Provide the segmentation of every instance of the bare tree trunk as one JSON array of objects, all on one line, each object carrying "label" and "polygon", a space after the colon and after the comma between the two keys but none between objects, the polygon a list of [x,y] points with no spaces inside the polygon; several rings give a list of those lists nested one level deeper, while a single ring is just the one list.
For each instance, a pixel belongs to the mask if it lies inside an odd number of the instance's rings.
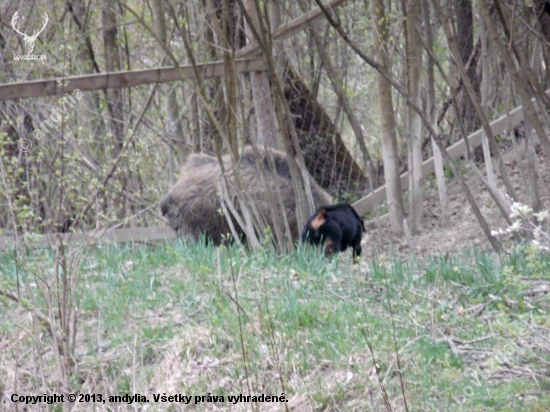
[{"label": "bare tree trunk", "polygon": [[[550,44],[550,1],[546,0],[532,0],[533,8],[536,14],[537,19],[539,23],[538,26],[543,39],[546,41],[546,44]],[[546,81],[545,88],[549,84],[547,83],[550,78],[550,48],[542,46],[542,54],[544,58],[547,82]]]},{"label": "bare tree trunk", "polygon": [[[111,72],[120,71],[120,60],[117,37],[117,24],[116,15],[112,7],[114,3],[108,0],[103,0],[102,18],[103,28],[103,37],[105,53],[105,59],[106,71]],[[115,148],[113,152],[113,158],[116,158],[122,149],[123,144],[124,122],[122,112],[122,101],[119,89],[110,89],[107,91],[108,101],[108,105],[110,117],[110,123],[113,136],[116,141]]]},{"label": "bare tree trunk", "polygon": [[[460,76],[475,108],[483,127],[489,141],[490,146],[496,158],[498,164],[501,177],[509,194],[513,199],[517,199],[515,192],[507,171],[498,146],[491,128],[485,111],[480,104],[471,82],[466,72],[465,65],[460,56],[456,42],[456,38],[453,32],[448,15],[444,13],[438,0],[432,0],[437,11],[443,21],[443,25],[448,42],[450,50],[454,58]],[[488,16],[488,8],[486,11]]]},{"label": "bare tree trunk", "polygon": [[[469,143],[464,125],[459,116],[459,109],[457,99],[454,99],[454,103],[453,103],[458,121],[458,123],[462,137],[465,143],[466,151],[466,155],[471,167],[475,172],[482,183],[490,194],[506,222],[511,226],[512,222],[510,218],[511,211],[508,204],[501,195],[496,186],[491,186],[485,178],[475,163]],[[520,240],[520,236],[517,233],[513,235],[519,243]]]},{"label": "bare tree trunk", "polygon": [[230,42],[228,38],[228,33],[231,33],[230,8],[228,1],[222,1],[220,19],[218,19],[218,15],[212,2],[208,1],[210,12],[212,25],[222,45],[224,66],[225,74],[223,78],[225,93],[218,98],[219,106],[223,109],[219,113],[224,128],[223,133],[229,140],[226,142],[231,146],[227,148],[231,150],[235,159],[239,159],[239,154],[237,128],[237,95],[238,87],[234,63],[234,51],[235,43]]},{"label": "bare tree trunk", "polygon": [[547,155],[550,155],[550,142],[537,116],[537,112],[532,102],[527,88],[525,82],[517,68],[509,51],[504,45],[500,39],[494,23],[489,14],[488,3],[484,0],[480,0],[480,11],[487,29],[491,43],[496,46],[506,66],[512,77],[516,89],[520,95],[525,115],[532,124]]},{"label": "bare tree trunk", "polygon": [[[175,88],[171,88],[167,98],[167,104],[171,122],[170,133],[173,134],[180,150],[181,156],[181,161],[189,151],[190,142],[186,142],[186,136],[184,136],[182,125],[179,117],[180,113],[180,109],[177,100],[176,92]],[[152,6],[157,32],[161,41],[168,47],[168,43],[165,16],[163,2],[165,0],[153,0]]]},{"label": "bare tree trunk", "polygon": [[539,193],[537,167],[537,162],[532,125],[527,118],[524,122],[524,130],[526,142],[525,147],[525,160],[529,185],[528,184],[531,200],[531,206],[534,212],[536,213],[540,212],[542,206]]},{"label": "bare tree trunk", "polygon": [[[378,71],[377,73],[377,81],[380,111],[382,141],[384,164],[384,171],[391,226],[393,231],[398,234],[404,234],[403,224],[404,214],[402,192],[399,171],[399,163],[394,112],[391,85]],[[389,63],[387,56],[387,18],[384,9],[384,0],[371,0],[371,17],[375,31],[375,46],[379,63],[382,69],[389,73]]]},{"label": "bare tree trunk", "polygon": [[[426,96],[427,94],[427,110],[429,118],[433,125],[435,132],[438,133],[437,115],[435,95],[434,60],[432,55],[434,46],[433,34],[430,13],[431,6],[426,2],[422,2],[422,8],[424,16],[424,24],[426,36],[426,45],[428,50],[427,57]],[[441,208],[441,213],[443,226],[447,228],[451,226],[451,218],[446,181],[445,177],[443,157],[441,152],[432,136],[431,142],[434,158],[435,171]]]},{"label": "bare tree trunk", "polygon": [[529,48],[528,45],[528,36],[525,36],[524,47],[518,47],[518,43],[514,36],[514,17],[510,12],[507,7],[502,5],[500,1],[495,1],[496,9],[499,15],[506,35],[516,58],[519,62],[517,68],[520,72],[520,76],[525,82],[527,90],[531,89],[536,101],[539,106],[539,110],[541,121],[546,128],[550,128],[550,118],[547,112],[550,108],[550,100],[538,80],[536,75],[531,68],[529,60],[527,56]]},{"label": "bare tree trunk", "polygon": [[[472,0],[453,0],[453,14],[456,25],[456,41],[460,57],[465,64],[468,61],[474,49],[474,24]],[[467,135],[478,129],[480,125],[472,99],[465,90],[458,95],[461,113],[460,111],[460,115],[466,130]],[[477,96],[479,96],[479,80],[476,74],[476,62],[474,61],[467,70],[467,75]]]},{"label": "bare tree trunk", "polygon": [[100,69],[96,61],[89,32],[87,28],[88,26],[88,20],[87,15],[88,11],[83,0],[66,0],[67,7],[71,14],[73,20],[78,29],[79,36],[84,40],[78,43],[78,48],[77,55],[80,62],[83,66],[81,69],[83,73],[89,73],[94,71],[99,73]]},{"label": "bare tree trunk", "polygon": [[[215,33],[213,28],[215,24],[219,25],[217,18],[216,12],[211,5],[211,2],[207,0],[207,5],[213,9],[207,11],[209,19],[204,28],[204,35],[206,42],[209,46],[205,57],[210,59],[210,61],[219,61],[221,52],[218,47],[214,47],[217,43]],[[216,118],[223,124],[225,123],[224,116],[225,111],[223,95],[220,91],[222,88],[222,78],[215,78],[209,82],[205,82],[201,79],[197,79],[197,83],[202,87],[207,87],[207,94],[211,101],[216,101],[215,108]],[[201,152],[205,150],[216,153],[218,145],[221,140],[221,137],[211,121],[204,121],[201,126]],[[188,28],[183,25],[182,26],[188,37],[187,40],[189,43],[191,39]],[[177,17],[173,15],[174,21]],[[200,115],[202,110],[198,110]],[[201,108],[200,103],[197,107]],[[185,35],[181,32],[181,36]]]},{"label": "bare tree trunk", "polygon": [[[412,234],[418,233],[420,229],[423,212],[422,171],[422,148],[421,121],[420,117],[410,105],[407,108],[407,129],[409,157],[410,162],[409,167],[409,226]],[[411,99],[418,107],[421,107],[421,97],[420,78],[422,63],[422,48],[419,31],[421,24],[421,20],[420,15],[422,6],[420,0],[407,0],[406,7],[407,68],[408,86],[408,92]]]},{"label": "bare tree trunk", "polygon": [[[537,213],[541,211],[542,207],[539,191],[537,167],[537,158],[535,149],[535,145],[533,133],[533,126],[529,120],[530,119],[524,119],[525,156],[524,168],[522,167],[520,156],[518,159],[518,165],[521,169],[526,170],[526,176],[524,179],[525,183],[531,198],[531,206],[534,212]],[[529,48],[529,36],[525,36],[522,42],[523,50],[528,52]],[[523,17],[527,21],[530,16],[529,9],[524,9]],[[532,64],[527,61],[525,63],[529,65],[529,70],[533,67],[540,67],[540,64]],[[547,3],[547,11],[550,11],[550,3],[545,0],[544,3]],[[539,40],[536,40],[533,48],[537,46]],[[550,23],[550,16],[547,22]],[[525,55],[523,60],[527,60]]]},{"label": "bare tree trunk", "polygon": [[[284,69],[286,62],[286,56],[283,49],[283,40],[279,39],[280,40],[272,40],[272,54],[274,61],[276,73],[280,84],[284,84]],[[268,0],[268,14],[269,20],[265,23],[270,23],[268,28],[271,34],[281,25],[281,0]]]},{"label": "bare tree trunk", "polygon": [[[298,227],[302,227],[315,209],[309,178],[302,153],[300,149],[294,121],[284,95],[283,89],[276,72],[276,62],[272,54],[273,43],[269,25],[263,15],[257,14],[257,22],[254,21],[249,8],[244,5],[242,0],[237,0],[245,18],[247,25],[263,53],[273,92],[273,105],[278,127],[282,132],[274,134],[276,146],[286,153],[293,191],[296,204],[296,218]],[[292,250],[294,246],[290,238],[287,247]],[[259,4],[256,0],[253,5],[255,10],[259,10]],[[270,155],[268,155],[271,167],[275,167]],[[277,196],[281,202],[281,197]]]},{"label": "bare tree trunk", "polygon": [[[102,16],[105,63],[106,72],[113,72],[120,71],[120,59],[118,41],[117,17],[115,11],[112,7],[117,4],[107,0],[103,0]],[[121,89],[109,89],[106,91],[107,97],[107,106],[109,113],[109,121],[111,130],[114,140],[114,148],[112,152],[113,159],[119,159],[119,155],[124,147],[124,124],[122,94]],[[109,208],[117,207],[119,219],[123,217],[127,199],[121,196],[114,200],[109,204],[102,188],[99,192],[99,197],[106,199],[102,205],[104,213]],[[127,188],[129,177],[132,171],[126,170],[123,175],[119,177],[120,183],[125,190]]]},{"label": "bare tree trunk", "polygon": [[539,22],[539,26],[540,30],[546,41],[550,43],[550,1],[546,0],[532,0],[534,10],[535,10],[537,18]]},{"label": "bare tree trunk", "polygon": [[[282,140],[280,132],[277,128],[277,121],[273,104],[273,99],[268,71],[250,73],[250,83],[252,91],[252,98],[255,109],[256,119],[256,140],[252,145],[255,152],[261,179],[264,187],[268,187],[265,175],[263,163],[258,154],[258,146],[264,148],[277,148],[277,142]],[[277,221],[275,214],[275,208],[284,209],[280,188],[276,185],[274,193],[267,193],[271,206],[270,211],[274,225],[273,230],[280,250],[284,249],[286,243],[289,249],[293,249],[292,237],[287,214],[283,215],[283,222]],[[256,32],[260,31],[260,26],[255,2],[247,0],[244,5]],[[277,5],[269,2],[270,22],[275,28],[279,25],[280,15],[280,10]],[[245,21],[245,33],[250,43],[258,43],[249,24]],[[275,168],[272,156],[266,151],[267,159],[271,168]],[[282,77],[282,70],[277,59],[274,69]],[[278,56],[281,51],[280,45],[272,45]]]},{"label": "bare tree trunk", "polygon": [[191,124],[192,128],[191,139],[191,149],[192,153],[196,153],[203,152],[203,139],[200,138],[201,130],[200,107],[198,103],[198,99],[194,93],[190,100],[191,106]]},{"label": "bare tree trunk", "polygon": [[[276,147],[275,132],[274,105],[273,105],[271,88],[267,71],[260,72],[250,72],[250,79],[254,103],[254,111],[256,115],[257,133],[258,144],[261,146],[272,147]],[[257,12],[254,0],[244,0],[243,2],[257,30],[259,30],[259,24]],[[253,34],[251,27],[246,22],[245,27],[247,38],[252,45],[258,43]]]},{"label": "bare tree trunk", "polygon": [[[481,91],[481,106],[486,109],[488,99],[490,78],[489,80],[490,72],[490,62],[489,57],[487,32],[483,20],[479,19],[480,36],[481,44],[481,64],[482,68]],[[496,178],[494,173],[489,144],[487,135],[483,132],[482,139],[482,144],[486,170],[488,183],[492,187],[496,189]]]},{"label": "bare tree trunk", "polygon": [[[66,4],[76,28],[75,30],[79,39],[76,55],[76,60],[81,73],[100,73],[101,71],[96,60],[89,29],[90,3],[83,0],[67,0]],[[90,91],[86,94],[92,98],[83,98],[80,102],[83,106],[82,113],[86,113],[78,120],[85,122],[92,127],[92,129],[96,135],[105,137],[110,123],[107,119],[112,116],[111,106],[107,105],[107,114],[101,104],[101,94],[103,94],[109,102],[109,96],[107,90],[101,91]],[[96,151],[90,150],[86,150],[88,156],[97,161],[102,162],[110,155],[103,149]],[[72,225],[69,213],[65,218],[65,222],[62,226],[65,232],[68,232]]]},{"label": "bare tree trunk", "polygon": [[[67,0],[67,7],[71,14],[72,18],[75,23],[79,37],[83,39],[79,44],[76,55],[79,63],[81,65],[80,70],[83,73],[100,73],[100,69],[96,61],[88,26],[89,19],[87,17],[88,11],[83,0]],[[85,99],[80,103],[85,105],[86,112],[91,113],[101,113],[99,95],[99,91],[89,91],[90,99]],[[97,133],[105,136],[106,125],[103,116],[95,116],[92,120],[92,124],[97,124],[98,129]]]}]

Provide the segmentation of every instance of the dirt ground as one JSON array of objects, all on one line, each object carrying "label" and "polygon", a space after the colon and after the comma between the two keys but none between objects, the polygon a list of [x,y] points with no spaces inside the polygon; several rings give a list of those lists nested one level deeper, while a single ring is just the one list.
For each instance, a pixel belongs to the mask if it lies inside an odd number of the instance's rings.
[{"label": "dirt ground", "polygon": [[[366,233],[362,240],[363,256],[368,257],[375,253],[395,254],[403,258],[409,258],[412,251],[416,257],[458,252],[476,246],[485,249],[490,249],[491,245],[484,234],[468,202],[457,178],[448,184],[448,191],[452,223],[449,228],[445,228],[440,218],[441,212],[439,198],[435,184],[426,184],[424,199],[424,216],[420,233],[409,238],[393,235],[387,214],[376,219],[365,220]],[[504,229],[508,226],[487,190],[471,168],[467,166],[464,171],[467,182],[483,215],[491,230]],[[514,152],[509,152],[504,159],[511,159],[505,163],[520,203],[531,206],[530,195],[525,183],[526,169],[519,166]],[[539,191],[543,210],[548,210],[550,206],[550,161],[538,144],[536,150]],[[512,235],[498,236],[506,248],[512,244]],[[498,178],[498,186],[502,193],[506,193],[502,180]],[[485,166],[480,163],[479,168],[485,174]],[[520,152],[522,163],[524,158]]]}]

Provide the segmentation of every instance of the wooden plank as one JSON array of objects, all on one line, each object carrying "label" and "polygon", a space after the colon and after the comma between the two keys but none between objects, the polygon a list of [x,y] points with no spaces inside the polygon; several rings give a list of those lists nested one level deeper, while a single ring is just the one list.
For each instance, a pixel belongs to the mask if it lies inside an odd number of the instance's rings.
[{"label": "wooden plank", "polygon": [[[63,78],[0,85],[0,100],[28,97],[59,95],[72,92],[78,89],[82,91],[125,88],[148,84],[180,81],[189,78],[195,78],[195,72],[192,66],[183,66],[178,68],[174,67],[168,67],[131,71],[125,71],[91,75],[75,76]],[[202,78],[223,77],[225,69],[222,61],[197,65]],[[265,64],[260,58],[237,60],[236,65],[237,73],[244,73],[252,71],[265,70]]]},{"label": "wooden plank", "polygon": [[[506,115],[504,115],[491,122],[490,125],[494,135],[499,135],[520,123],[524,118],[523,107],[519,106]],[[386,189],[385,185],[377,189],[372,193],[357,201],[352,205],[360,216],[364,216],[369,211],[386,200]],[[452,160],[455,160],[466,154],[466,142],[462,139],[446,149]],[[479,129],[467,137],[471,150],[481,145],[483,130]],[[429,174],[434,173],[435,169],[434,159],[432,157],[423,163],[422,167],[423,177],[426,178]],[[402,190],[408,189],[409,179],[407,171],[401,177]],[[546,95],[550,94],[550,90],[548,90]],[[533,100],[536,108],[537,108],[536,102]]]},{"label": "wooden plank", "polygon": [[[154,241],[175,239],[176,233],[169,227],[156,227],[154,228],[133,228],[117,229],[111,230],[105,233],[90,232],[82,233],[70,233],[62,234],[63,242],[72,247],[84,244],[89,241],[98,244]],[[48,234],[44,235],[38,235],[34,241],[28,241],[26,246],[34,249],[54,247],[58,242],[58,238],[59,234]],[[15,248],[14,237],[0,237],[0,250],[10,250]],[[20,243],[18,245],[20,248],[24,246]]]}]

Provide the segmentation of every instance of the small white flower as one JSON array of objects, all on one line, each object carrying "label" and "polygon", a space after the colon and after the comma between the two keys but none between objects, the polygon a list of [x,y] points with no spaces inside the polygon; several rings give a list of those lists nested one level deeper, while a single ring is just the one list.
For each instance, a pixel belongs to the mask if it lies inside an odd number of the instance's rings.
[{"label": "small white flower", "polygon": [[545,220],[545,219],[548,220],[550,219],[550,215],[548,211],[540,211],[542,212],[532,214],[541,222]]}]

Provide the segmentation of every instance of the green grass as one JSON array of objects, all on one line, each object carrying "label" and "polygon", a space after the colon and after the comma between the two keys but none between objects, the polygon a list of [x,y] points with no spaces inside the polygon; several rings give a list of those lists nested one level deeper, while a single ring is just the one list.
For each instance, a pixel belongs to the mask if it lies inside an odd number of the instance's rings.
[{"label": "green grass", "polygon": [[[352,265],[347,254],[328,261],[319,250],[301,249],[280,257],[268,248],[251,252],[234,247],[228,249],[179,241],[153,246],[95,247],[86,251],[80,264],[74,298],[78,308],[78,330],[69,383],[73,392],[110,394],[141,393],[152,399],[152,393],[199,395],[235,395],[248,393],[246,376],[254,394],[281,394],[283,381],[287,399],[299,394],[307,397],[315,410],[354,411],[385,410],[378,379],[383,380],[393,409],[404,411],[395,346],[398,350],[409,411],[473,410],[519,410],[542,411],[550,409],[549,299],[550,258],[527,247],[500,256],[478,250],[408,262],[385,256],[364,257],[361,265]],[[0,356],[0,379],[7,391],[17,378],[20,393],[42,394],[46,388],[58,393],[61,389],[53,343],[44,328],[29,315],[29,308],[55,318],[55,308],[48,314],[46,302],[57,299],[43,285],[55,285],[55,254],[50,251],[36,251],[16,263],[13,253],[0,254],[0,289],[20,297],[18,303],[0,294],[0,344],[6,349]],[[179,410],[179,404],[152,404],[153,410]],[[8,373],[17,358],[21,371],[33,371],[32,375]],[[369,346],[373,349],[379,373],[377,379]],[[252,410],[251,404],[238,404],[234,410]],[[196,410],[207,410],[209,404],[198,404]],[[114,405],[128,411],[134,406]],[[231,410],[229,403],[217,405]]]}]

